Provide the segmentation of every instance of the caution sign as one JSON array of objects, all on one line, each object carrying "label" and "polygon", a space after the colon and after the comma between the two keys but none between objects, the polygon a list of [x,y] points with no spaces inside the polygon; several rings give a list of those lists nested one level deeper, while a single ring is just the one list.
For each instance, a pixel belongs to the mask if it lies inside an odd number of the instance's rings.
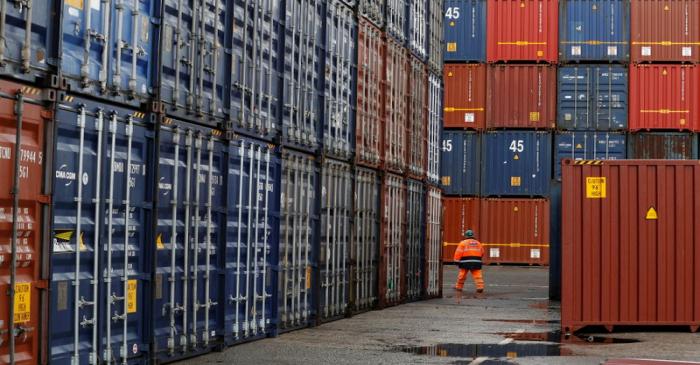
[{"label": "caution sign", "polygon": [[31,283],[16,283],[15,287],[14,310],[14,323],[25,323],[30,321],[31,313]]},{"label": "caution sign", "polygon": [[589,199],[601,199],[606,198],[606,177],[586,177],[586,197]]},{"label": "caution sign", "polygon": [[645,219],[648,220],[658,220],[658,214],[655,208],[654,207],[650,207],[647,212],[646,215]]},{"label": "caution sign", "polygon": [[137,288],[138,284],[136,279],[132,279],[127,281],[127,313],[137,313]]},{"label": "caution sign", "polygon": [[449,42],[448,44],[447,42],[447,52],[456,52],[457,50],[457,43],[453,42]]},{"label": "caution sign", "polygon": [[540,113],[538,112],[530,112],[529,115],[530,122],[539,122],[540,118]]},{"label": "caution sign", "polygon": [[[75,249],[71,245],[75,232],[74,230],[57,230],[54,232],[53,249],[55,253],[75,252]],[[84,242],[83,237],[82,231],[79,237],[79,243],[80,251],[82,252],[87,250],[87,247]]]},{"label": "caution sign", "polygon": [[521,185],[521,177],[519,176],[512,176],[511,179],[511,186],[514,187],[520,187]]}]

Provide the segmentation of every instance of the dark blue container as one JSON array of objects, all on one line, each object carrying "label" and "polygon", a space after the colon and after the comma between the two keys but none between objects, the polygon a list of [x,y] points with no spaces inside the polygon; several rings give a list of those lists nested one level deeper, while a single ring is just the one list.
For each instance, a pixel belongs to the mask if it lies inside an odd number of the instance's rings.
[{"label": "dark blue container", "polygon": [[61,74],[64,78],[70,91],[105,100],[138,106],[142,103],[150,101],[152,95],[156,70],[155,65],[158,43],[158,34],[157,27],[160,17],[160,0],[120,1],[81,1],[71,0],[63,2],[61,41]]},{"label": "dark blue container", "polygon": [[[147,363],[152,336],[150,332],[152,252],[154,238],[151,232],[154,173],[152,163],[154,156],[153,126],[147,114],[63,95],[56,113],[55,178],[53,182],[52,244],[50,248],[51,283],[49,323],[49,362],[53,364],[88,364],[91,357],[120,362],[126,352],[129,364]],[[128,213],[128,226],[125,218]]]},{"label": "dark blue container", "polygon": [[558,128],[566,130],[595,130],[604,131],[625,130],[628,125],[628,71],[626,67],[617,65],[577,65],[560,67],[558,77]]},{"label": "dark blue container", "polygon": [[486,62],[486,20],[487,2],[484,0],[445,0],[444,7],[444,37],[445,47],[444,58],[445,62],[459,61]]},{"label": "dark blue container", "polygon": [[482,196],[547,196],[549,192],[549,185],[551,177],[552,159],[552,135],[548,132],[522,131],[496,131],[484,133],[482,144],[482,179],[481,190]]},{"label": "dark blue container", "polygon": [[580,160],[610,160],[627,159],[627,154],[626,135],[623,133],[607,132],[561,132],[556,134],[555,139],[555,153],[554,176],[556,180],[561,181],[561,161],[565,159]]},{"label": "dark blue container", "polygon": [[480,166],[481,158],[481,140],[480,135],[475,132],[451,130],[443,130],[442,137],[442,146],[440,166],[441,185],[444,191],[445,195],[466,196],[475,196],[479,194],[480,180],[481,170]]},{"label": "dark blue container", "polygon": [[629,1],[611,0],[568,0],[560,2],[560,19],[559,23],[560,35],[560,60],[564,62],[585,61],[614,61],[623,62],[629,60],[630,22],[630,8]]}]

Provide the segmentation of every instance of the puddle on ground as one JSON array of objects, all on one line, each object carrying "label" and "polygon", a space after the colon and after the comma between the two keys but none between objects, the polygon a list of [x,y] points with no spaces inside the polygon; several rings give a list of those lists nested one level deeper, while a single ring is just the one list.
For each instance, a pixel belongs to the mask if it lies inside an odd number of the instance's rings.
[{"label": "puddle on ground", "polygon": [[545,342],[572,344],[620,344],[637,343],[641,341],[636,339],[620,338],[597,336],[586,334],[578,334],[571,336],[565,336],[559,331],[553,331],[551,332],[502,332],[497,334],[516,341]]},{"label": "puddle on ground", "polygon": [[443,357],[455,357],[475,359],[479,357],[515,359],[521,357],[534,357],[567,356],[572,354],[568,349],[561,348],[559,344],[528,344],[511,343],[503,345],[495,344],[442,344],[430,346],[405,347],[401,347],[400,351],[417,355],[425,355]]}]

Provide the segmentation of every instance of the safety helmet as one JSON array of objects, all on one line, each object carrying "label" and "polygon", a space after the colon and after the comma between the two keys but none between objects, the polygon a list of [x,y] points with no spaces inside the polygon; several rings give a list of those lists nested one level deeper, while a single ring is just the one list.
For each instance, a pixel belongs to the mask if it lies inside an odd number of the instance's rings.
[{"label": "safety helmet", "polygon": [[473,238],[474,236],[474,232],[470,229],[468,230],[464,233],[464,236],[467,238]]}]

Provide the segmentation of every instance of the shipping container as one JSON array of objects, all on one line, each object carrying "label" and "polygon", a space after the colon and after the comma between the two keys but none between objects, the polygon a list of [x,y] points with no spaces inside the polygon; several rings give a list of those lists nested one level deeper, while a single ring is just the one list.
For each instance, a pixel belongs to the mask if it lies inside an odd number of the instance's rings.
[{"label": "shipping container", "polygon": [[408,20],[409,11],[408,6],[414,0],[386,0],[386,17],[385,28],[386,34],[394,38],[402,45],[408,42],[408,29],[409,25]]},{"label": "shipping container", "polygon": [[696,65],[631,65],[630,70],[630,91],[629,130],[634,131],[659,129],[700,131],[700,122],[698,112],[698,89],[700,85],[700,71]]},{"label": "shipping container", "polygon": [[305,327],[311,325],[317,317],[316,298],[316,291],[319,286],[317,266],[318,258],[317,239],[319,226],[318,217],[321,201],[317,197],[320,182],[315,160],[309,156],[284,150],[282,158],[281,195],[281,224],[279,250],[279,284],[278,288],[279,306],[279,331],[287,331]]},{"label": "shipping container", "polygon": [[470,196],[474,196],[479,195],[480,191],[481,161],[481,138],[479,134],[475,132],[460,131],[452,130],[443,130],[442,142],[441,165],[441,186],[445,195]]},{"label": "shipping container", "polygon": [[[379,167],[383,160],[383,148],[384,128],[383,104],[384,62],[384,42],[381,31],[367,21],[360,18],[358,34],[358,71],[357,104],[357,115],[355,136],[356,150],[356,162],[367,167]],[[361,7],[364,0],[361,0]]]},{"label": "shipping container", "polygon": [[607,132],[558,132],[555,136],[555,142],[554,179],[561,181],[561,162],[566,159],[581,160],[612,160],[627,159],[627,154],[626,135],[623,133]]},{"label": "shipping container", "polygon": [[551,177],[552,157],[552,135],[547,132],[521,131],[500,131],[484,133],[482,141],[481,192],[482,196],[547,196]]},{"label": "shipping container", "polygon": [[428,186],[427,190],[426,213],[426,234],[423,258],[423,295],[427,298],[436,298],[442,296],[442,284],[443,280],[442,267],[442,236],[441,232],[442,222],[442,195],[440,189]]},{"label": "shipping container", "polygon": [[260,8],[256,0],[232,1],[232,11],[230,15],[232,27],[231,34],[230,66],[227,73],[230,77],[229,96],[225,99],[224,108],[227,113],[226,126],[227,130],[232,130],[259,138],[268,138],[276,135],[279,129],[281,111],[279,89],[282,82],[279,65],[280,59],[280,50],[284,37],[279,2],[268,1]]},{"label": "shipping container", "polygon": [[536,128],[541,129],[554,128],[556,124],[557,76],[557,70],[555,66],[549,65],[489,65],[487,75],[487,101],[486,128]]},{"label": "shipping container", "polygon": [[549,279],[549,299],[555,301],[561,301],[561,273],[562,269],[561,264],[561,217],[562,203],[561,199],[562,191],[562,186],[561,182],[553,181],[550,187],[550,225],[549,229],[550,235],[550,256]]},{"label": "shipping container", "polygon": [[346,160],[351,158],[354,150],[355,109],[357,84],[357,69],[356,50],[358,38],[358,30],[353,11],[338,0],[332,0],[327,3],[326,20],[326,40],[325,80],[323,141],[324,151],[327,155]]},{"label": "shipping container", "polygon": [[[386,14],[386,10],[387,0],[358,0],[358,14],[363,18],[371,22],[375,27],[383,28],[385,23]],[[364,20],[360,19],[361,23]]]},{"label": "shipping container", "polygon": [[443,0],[434,0],[428,2],[428,16],[427,63],[429,70],[435,73],[438,73],[442,71],[443,63],[443,44],[444,40],[443,17]]},{"label": "shipping container", "polygon": [[407,163],[406,153],[408,149],[406,137],[408,115],[409,77],[409,60],[407,50],[393,39],[387,38],[386,42],[384,64],[384,75],[385,85],[382,99],[384,108],[384,137],[383,141],[384,151],[384,167],[390,171],[402,174],[406,171]]},{"label": "shipping container", "polygon": [[443,242],[442,259],[443,263],[452,263],[455,251],[458,245],[464,238],[464,233],[470,229],[477,232],[480,230],[481,208],[481,199],[477,198],[458,198],[444,196],[442,204],[442,238]]},{"label": "shipping container", "polygon": [[426,236],[425,237],[426,217],[426,189],[422,182],[412,180],[407,180],[406,234],[405,252],[401,254],[404,258],[405,276],[405,283],[403,295],[407,300],[412,301],[421,299],[423,288],[423,277],[425,273],[424,261]]},{"label": "shipping container", "polygon": [[49,240],[46,217],[50,209],[51,179],[52,133],[53,127],[52,116],[54,96],[24,85],[6,81],[0,81],[0,123],[2,130],[0,148],[2,155],[0,166],[5,177],[0,184],[0,199],[4,222],[2,232],[3,248],[1,258],[3,265],[0,271],[0,289],[5,294],[0,305],[3,309],[0,319],[0,327],[4,333],[0,357],[4,363],[37,364],[45,360],[45,336],[47,332],[46,312],[49,306],[45,284],[48,277],[45,260]]},{"label": "shipping container", "polygon": [[628,138],[628,158],[633,159],[653,159],[676,160],[685,160],[698,159],[698,138],[696,134],[688,133],[675,133],[669,132],[653,133],[647,133],[642,132],[630,134]]},{"label": "shipping container", "polygon": [[487,62],[514,61],[532,61],[556,63],[558,54],[558,1],[551,0],[518,1],[506,0],[488,0],[487,23]]},{"label": "shipping container", "polygon": [[661,0],[655,1],[642,0],[631,2],[631,62],[700,62],[700,3],[692,0]]},{"label": "shipping container", "polygon": [[328,320],[344,316],[348,308],[349,282],[349,253],[351,234],[352,205],[353,173],[351,165],[331,160],[325,160],[322,166],[321,209],[321,228],[319,258],[319,263],[321,279],[320,284],[320,299],[319,312],[321,320]]},{"label": "shipping container", "polygon": [[403,262],[406,248],[407,213],[407,189],[405,180],[401,176],[390,174],[385,174],[382,181],[381,204],[382,219],[381,224],[381,243],[379,251],[379,261],[378,304],[380,308],[401,304],[404,300],[404,288],[406,284],[406,267]]},{"label": "shipping container", "polygon": [[444,11],[444,60],[448,62],[486,62],[486,22],[487,0],[445,0]]},{"label": "shipping container", "polygon": [[283,144],[304,149],[305,151],[315,153],[319,146],[321,127],[324,77],[323,60],[325,49],[324,27],[325,11],[325,2],[318,0],[294,0],[285,2],[285,22],[283,64],[283,93],[282,140]]},{"label": "shipping container", "polygon": [[[61,20],[60,72],[70,91],[102,99],[108,102],[113,101],[138,106],[151,100],[155,78],[155,64],[158,41],[157,25],[160,18],[160,1],[154,0],[123,2],[108,2],[68,0],[63,2],[62,14],[53,13],[42,4],[50,4],[55,1],[43,2],[37,9],[32,6],[26,7],[28,19],[32,19],[32,14],[38,11],[39,19],[48,14],[50,23],[57,24]],[[37,38],[47,42],[52,38],[41,35]],[[23,12],[21,5],[15,7],[15,11]],[[18,20],[25,17],[21,15]]]},{"label": "shipping container", "polygon": [[444,127],[449,128],[459,128],[480,130],[484,128],[486,122],[487,66],[484,64],[445,64],[443,73],[444,84]]},{"label": "shipping container", "polygon": [[406,148],[407,156],[408,174],[414,178],[422,181],[426,175],[427,163],[428,113],[429,102],[428,97],[428,75],[426,67],[423,62],[416,58],[411,56],[409,61],[410,65],[409,84],[407,89],[408,97],[408,106],[409,110],[406,122],[407,137],[408,148]]},{"label": "shipping container", "polygon": [[443,121],[442,119],[443,107],[442,109],[443,92],[442,81],[439,76],[429,72],[428,77],[427,134],[427,167],[426,165],[427,180],[432,183],[438,183],[439,179],[440,167],[441,133]]},{"label": "shipping container", "polygon": [[483,199],[481,203],[481,232],[476,232],[477,239],[481,240],[485,250],[484,262],[488,264],[514,264],[549,265],[550,225],[550,205],[548,200],[540,199]]},{"label": "shipping container", "polygon": [[407,0],[408,12],[408,46],[412,53],[422,61],[426,61],[428,54],[428,30],[431,20],[429,12],[430,2],[421,0]]},{"label": "shipping container", "polygon": [[225,286],[223,280],[225,252],[227,219],[227,191],[226,180],[229,170],[227,155],[227,142],[221,138],[221,132],[176,119],[165,118],[160,122],[159,145],[159,156],[157,170],[158,196],[155,237],[152,245],[156,250],[156,267],[153,297],[153,312],[147,318],[152,321],[155,356],[159,361],[167,362],[207,352],[221,344],[224,320],[221,309],[228,306],[222,294]]},{"label": "shipping container", "polygon": [[695,332],[700,326],[700,283],[697,279],[700,266],[700,239],[696,229],[700,206],[698,202],[700,167],[697,161],[659,161],[628,160],[624,161],[600,161],[596,164],[588,164],[584,161],[566,161],[563,168],[562,265],[562,333],[570,334],[588,326],[604,326],[611,331],[617,326],[688,326]]},{"label": "shipping container", "polygon": [[605,61],[624,62],[629,60],[630,22],[630,6],[628,1],[610,0],[566,0],[560,2],[559,23],[559,57],[561,62],[594,61]]},{"label": "shipping container", "polygon": [[155,174],[155,156],[154,125],[149,115],[135,110],[100,103],[64,94],[56,110],[53,193],[53,209],[50,227],[52,239],[50,250],[50,266],[51,270],[48,343],[49,349],[48,361],[52,364],[87,364],[92,359],[133,364],[146,363],[150,356],[151,332],[151,280],[155,238],[152,227]]},{"label": "shipping container", "polygon": [[352,226],[352,240],[350,252],[351,264],[350,295],[351,311],[356,313],[373,309],[378,301],[378,255],[379,251],[381,215],[380,208],[380,179],[376,171],[358,167],[356,171],[354,185],[354,216]]}]

